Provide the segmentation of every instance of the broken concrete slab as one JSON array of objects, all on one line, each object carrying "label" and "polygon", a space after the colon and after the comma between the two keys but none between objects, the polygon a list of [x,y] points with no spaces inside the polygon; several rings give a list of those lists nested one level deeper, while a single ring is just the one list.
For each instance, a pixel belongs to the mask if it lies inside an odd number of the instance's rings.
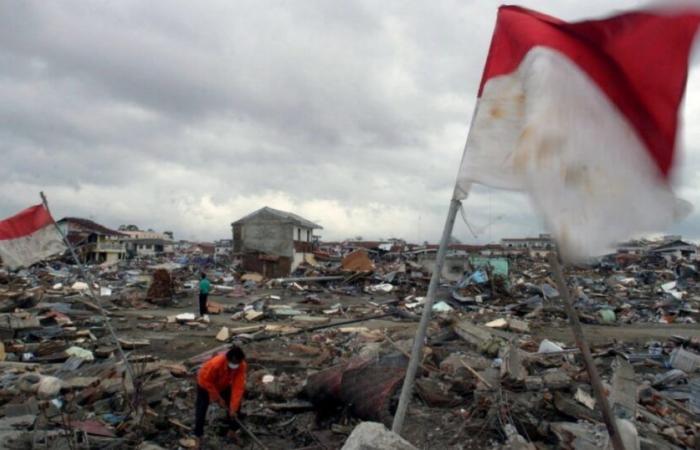
[{"label": "broken concrete slab", "polygon": [[220,330],[217,334],[215,338],[219,341],[222,342],[226,342],[230,339],[231,335],[229,328],[224,326]]},{"label": "broken concrete slab", "polygon": [[357,425],[346,441],[341,450],[417,450],[415,447],[403,438],[387,429],[384,425],[374,422],[363,422]]}]

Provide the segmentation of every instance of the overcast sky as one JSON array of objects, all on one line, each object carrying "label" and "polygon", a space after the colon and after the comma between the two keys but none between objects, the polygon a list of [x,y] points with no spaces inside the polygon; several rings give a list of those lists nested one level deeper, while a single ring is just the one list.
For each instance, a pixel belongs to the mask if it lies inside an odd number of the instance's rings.
[{"label": "overcast sky", "polygon": [[[414,241],[439,239],[463,147],[498,4],[492,1],[260,1],[28,1],[0,0],[0,217],[8,216],[36,202],[41,189],[47,194],[55,217],[82,216],[112,227],[127,223],[158,230],[173,230],[177,238],[203,240],[230,238],[230,222],[265,205],[295,212],[323,225],[323,239],[402,237]],[[459,219],[454,234],[464,242],[488,242],[507,236],[531,235],[544,231],[524,195],[478,187],[464,207],[478,238],[474,239]],[[670,231],[700,239],[700,72],[695,64],[691,70],[685,108],[684,152],[676,183],[679,195],[695,204],[695,213]],[[610,15],[613,2],[621,11],[644,3],[624,0],[542,1],[514,2],[569,20]]]}]

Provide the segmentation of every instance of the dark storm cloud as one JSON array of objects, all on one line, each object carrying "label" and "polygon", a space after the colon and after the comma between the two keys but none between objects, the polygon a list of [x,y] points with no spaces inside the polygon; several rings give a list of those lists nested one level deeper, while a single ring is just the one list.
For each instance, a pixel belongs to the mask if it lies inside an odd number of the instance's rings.
[{"label": "dark storm cloud", "polygon": [[[84,215],[114,226],[127,222],[158,229],[174,229],[180,237],[210,239],[228,235],[230,221],[266,204],[292,210],[324,224],[327,238],[401,236],[419,240],[438,238],[456,173],[495,16],[496,6],[490,2],[353,1],[349,2],[216,1],[198,4],[187,1],[55,2],[5,0],[0,7],[0,189],[10,194],[0,199],[0,215],[8,215],[36,200],[37,190],[46,189],[57,215]],[[478,188],[466,203],[468,216],[483,241],[509,234],[535,233],[543,230],[525,196]],[[571,20],[611,13],[609,2],[539,1],[527,5]],[[683,183],[690,196],[700,201],[700,182],[691,180]],[[455,231],[464,240],[475,240],[461,223]],[[616,3],[617,9],[640,4],[632,0]],[[699,118],[693,105],[688,116]],[[688,167],[698,165],[691,155]]]}]

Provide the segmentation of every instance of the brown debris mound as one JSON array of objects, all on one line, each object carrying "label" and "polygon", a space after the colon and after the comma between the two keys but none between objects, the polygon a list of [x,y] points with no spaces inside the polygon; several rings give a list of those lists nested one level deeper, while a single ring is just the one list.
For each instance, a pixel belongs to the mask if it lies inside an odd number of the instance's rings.
[{"label": "brown debris mound", "polygon": [[171,302],[174,294],[173,282],[170,273],[164,269],[157,269],[153,274],[153,281],[150,286],[147,293],[147,300],[153,303],[160,304],[167,304]]}]

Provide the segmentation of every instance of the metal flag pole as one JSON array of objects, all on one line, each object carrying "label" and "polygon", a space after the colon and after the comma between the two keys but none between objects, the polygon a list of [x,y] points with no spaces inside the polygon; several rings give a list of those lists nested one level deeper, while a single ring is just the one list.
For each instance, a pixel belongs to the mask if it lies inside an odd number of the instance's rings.
[{"label": "metal flag pole", "polygon": [[[408,406],[412,397],[416,373],[422,356],[422,351],[431,314],[435,294],[440,283],[440,278],[446,254],[457,214],[461,206],[461,200],[457,199],[455,182],[455,188],[448,212],[436,258],[436,263],[432,273],[425,299],[424,307],[413,344],[412,350],[392,426],[393,433],[401,434],[402,429]],[[477,99],[474,109],[461,161],[460,168],[465,157],[474,123],[480,105]]]},{"label": "metal flag pole", "polygon": [[422,351],[427,329],[430,319],[432,306],[437,288],[440,283],[440,275],[443,267],[447,249],[454,225],[456,215],[461,205],[461,201],[453,198],[451,201],[446,221],[436,259],[436,264],[433,270],[423,308],[424,307],[416,335],[414,339],[411,355],[407,369],[392,427],[393,432],[400,434],[403,424],[408,406],[412,396],[416,372],[422,356]]},{"label": "metal flag pole", "polygon": [[120,356],[125,365],[128,378],[127,383],[130,383],[133,391],[135,379],[134,374],[123,349],[115,332],[110,323],[105,310],[98,296],[96,296],[92,286],[93,282],[92,276],[89,274],[79,259],[72,245],[68,240],[66,235],[51,216],[50,211],[46,197],[42,191],[40,194],[44,208],[48,211],[53,224],[60,235],[64,243],[69,250],[71,255],[78,267],[80,274],[87,283],[89,294],[97,306],[107,328],[117,347]]},{"label": "metal flag pole", "polygon": [[596,402],[600,409],[614,450],[625,450],[623,442],[613,414],[605,394],[605,390],[594,362],[590,349],[583,332],[577,313],[572,304],[570,292],[566,283],[559,260],[558,250],[549,254],[549,264],[559,291],[562,302],[569,319],[570,324],[576,343],[580,350],[589,376],[591,385],[596,399]]}]

